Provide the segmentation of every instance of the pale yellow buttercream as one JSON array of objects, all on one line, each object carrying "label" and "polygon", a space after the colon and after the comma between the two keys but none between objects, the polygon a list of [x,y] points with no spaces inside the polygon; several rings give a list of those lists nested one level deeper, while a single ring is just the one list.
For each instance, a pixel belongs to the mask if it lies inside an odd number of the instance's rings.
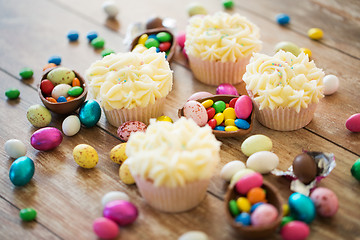
[{"label": "pale yellow buttercream", "polygon": [[92,64],[86,72],[86,79],[88,83],[90,93],[100,102],[101,106],[110,111],[114,109],[123,109],[121,108],[131,109],[137,107],[145,107],[149,104],[153,104],[158,98],[166,97],[172,88],[173,80],[173,75],[169,65],[165,58],[165,53],[157,53],[154,47],[142,52],[132,52],[113,54],[108,55]]},{"label": "pale yellow buttercream", "polygon": [[186,29],[186,34],[185,49],[187,54],[195,56],[205,60],[227,62],[234,62],[241,58],[249,56],[254,52],[260,51],[262,42],[258,39],[260,38],[259,28],[244,17],[237,14],[230,15],[230,14],[223,12],[218,12],[213,15],[208,15],[204,16],[200,15],[196,15],[189,20],[189,24]]},{"label": "pale yellow buttercream", "polygon": [[260,104],[260,110],[268,107],[273,110],[278,107],[288,107],[293,108],[298,112],[303,108],[307,108],[310,103],[318,103],[323,96],[323,81],[324,73],[321,69],[317,68],[314,62],[309,60],[308,56],[302,52],[298,57],[289,52],[285,52],[281,50],[272,57],[264,54],[255,53],[246,67],[246,72],[243,77],[247,90],[250,90],[254,96],[254,100]]},{"label": "pale yellow buttercream", "polygon": [[220,159],[219,153],[221,144],[212,133],[212,129],[208,126],[200,127],[191,119],[182,118],[174,123],[151,119],[150,124],[145,132],[138,132],[131,134],[126,147],[127,163],[132,174],[148,180],[152,180],[156,186],[161,186],[174,187],[181,186],[194,181],[205,179],[209,179],[212,175]]}]

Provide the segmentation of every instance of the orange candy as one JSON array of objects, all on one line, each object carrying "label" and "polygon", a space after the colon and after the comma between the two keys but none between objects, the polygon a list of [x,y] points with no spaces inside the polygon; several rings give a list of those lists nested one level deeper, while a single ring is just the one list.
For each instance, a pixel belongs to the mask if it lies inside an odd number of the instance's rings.
[{"label": "orange candy", "polygon": [[68,96],[66,99],[68,102],[74,100],[75,98],[76,97]]},{"label": "orange candy", "polygon": [[248,193],[247,192],[247,197],[250,203],[253,204],[260,202],[265,202],[266,193],[265,193],[264,189],[263,189],[259,187],[255,187],[255,188],[250,189]]},{"label": "orange candy", "polygon": [[44,71],[50,68],[56,67],[57,65],[53,63],[50,63],[48,64],[43,67],[43,71]]},{"label": "orange candy", "polygon": [[57,101],[52,97],[46,97],[45,99],[50,102],[53,103],[57,103]]},{"label": "orange candy", "polygon": [[73,87],[78,86],[82,86],[80,84],[80,80],[79,79],[75,77],[72,82],[72,85]]}]

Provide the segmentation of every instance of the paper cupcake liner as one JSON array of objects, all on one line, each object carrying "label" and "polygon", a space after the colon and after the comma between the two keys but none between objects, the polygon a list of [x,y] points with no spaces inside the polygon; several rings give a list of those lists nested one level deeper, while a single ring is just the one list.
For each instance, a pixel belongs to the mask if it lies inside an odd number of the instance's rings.
[{"label": "paper cupcake liner", "polygon": [[242,81],[242,77],[246,70],[246,66],[249,62],[251,55],[243,59],[239,59],[235,62],[229,62],[211,61],[203,60],[200,58],[189,55],[189,61],[190,67],[196,79],[206,84],[216,86],[223,83],[229,83],[234,85],[239,83]]},{"label": "paper cupcake liner", "polygon": [[148,125],[149,123],[149,119],[158,117],[162,115],[164,103],[165,101],[165,97],[163,97],[155,101],[155,103],[142,108],[139,107],[131,109],[115,109],[110,111],[106,110],[103,108],[106,118],[110,124],[114,126],[114,127],[118,127],[122,124],[127,121],[140,121]]},{"label": "paper cupcake liner", "polygon": [[153,184],[153,182],[145,180],[141,177],[135,176],[134,178],[137,185],[142,196],[146,201],[149,205],[158,210],[171,213],[179,212],[183,212],[191,209],[199,205],[201,201],[205,198],[208,185],[209,185],[210,179],[200,180],[187,184],[182,187],[176,187],[172,188],[168,187],[158,187]]}]

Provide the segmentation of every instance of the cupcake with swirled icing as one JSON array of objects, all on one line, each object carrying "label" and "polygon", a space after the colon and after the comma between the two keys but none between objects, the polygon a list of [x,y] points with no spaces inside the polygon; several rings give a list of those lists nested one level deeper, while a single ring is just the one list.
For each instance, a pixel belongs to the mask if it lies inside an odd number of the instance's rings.
[{"label": "cupcake with swirled icing", "polygon": [[313,118],[316,107],[323,95],[323,82],[324,72],[315,65],[314,61],[310,61],[307,55],[303,53],[296,56],[289,52],[285,52],[281,50],[273,56],[261,54],[254,54],[246,68],[246,72],[243,77],[248,92],[253,101],[255,108],[256,117],[260,123],[269,128],[282,131],[289,131],[299,129],[307,125]]},{"label": "cupcake with swirled icing", "polygon": [[132,52],[113,54],[108,55],[92,64],[86,72],[86,78],[88,82],[89,90],[93,97],[98,100],[104,111],[107,119],[111,125],[117,127],[126,121],[135,120],[148,123],[150,118],[161,116],[164,103],[166,97],[172,89],[173,77],[169,64],[166,60],[164,53],[157,53],[154,47],[142,52]]},{"label": "cupcake with swirled icing", "polygon": [[159,210],[170,212],[180,212],[188,210],[195,207],[204,199],[209,182],[220,159],[219,153],[221,144],[212,133],[212,129],[208,126],[200,127],[191,119],[182,118],[174,123],[152,119],[150,124],[145,132],[136,132],[131,135],[126,147],[127,163],[142,196],[151,206]]},{"label": "cupcake with swirled icing", "polygon": [[230,15],[224,12],[218,12],[212,15],[196,15],[189,20],[189,24],[186,29],[186,33],[185,50],[189,58],[190,67],[195,77],[202,82],[211,85],[218,85],[222,83],[238,84],[242,81],[242,77],[245,71],[245,67],[249,62],[252,53],[257,52],[261,49],[262,43],[260,40],[260,32],[258,27],[246,18],[237,14]]}]

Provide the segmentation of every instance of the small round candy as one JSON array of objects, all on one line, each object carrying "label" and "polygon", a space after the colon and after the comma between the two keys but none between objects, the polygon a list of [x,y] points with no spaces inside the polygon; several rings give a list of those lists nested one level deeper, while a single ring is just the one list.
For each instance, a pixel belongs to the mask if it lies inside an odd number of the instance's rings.
[{"label": "small round candy", "polygon": [[288,204],[283,204],[282,207],[283,212],[283,216],[287,216],[290,212],[290,208]]},{"label": "small round candy", "polygon": [[250,97],[246,95],[241,95],[236,102],[234,107],[237,118],[246,120],[251,115],[253,107],[251,98]]},{"label": "small round candy", "polygon": [[75,97],[80,96],[83,92],[83,88],[79,86],[75,86],[75,87],[70,88],[67,93],[68,93],[69,96],[71,96]]},{"label": "small round candy", "polygon": [[291,52],[293,55],[298,56],[301,52],[299,47],[295,44],[291,42],[286,41],[282,41],[275,45],[275,52],[279,52],[277,51],[282,50],[286,52]]},{"label": "small round candy", "polygon": [[184,44],[186,39],[186,33],[183,31],[181,31],[181,33],[180,31],[176,37],[177,44],[183,49],[184,48]]},{"label": "small round candy", "polygon": [[101,56],[104,57],[113,53],[115,53],[115,51],[111,49],[107,48],[105,49],[101,52]]},{"label": "small round candy", "polygon": [[20,93],[20,91],[16,88],[10,88],[6,90],[5,93],[6,97],[9,99],[17,99],[19,97]]},{"label": "small round candy", "polygon": [[273,205],[266,203],[264,203],[255,209],[255,210],[251,215],[251,220],[252,226],[264,226],[268,225],[273,222],[274,222],[278,215],[278,211],[277,210]]},{"label": "small round candy", "polygon": [[135,182],[135,181],[129,169],[128,165],[124,162],[120,167],[119,170],[119,174],[120,180],[124,183],[128,185],[134,184]]},{"label": "small round candy", "polygon": [[19,76],[20,74],[21,78],[26,79],[28,79],[32,77],[33,75],[33,70],[31,68],[27,67],[23,68],[22,68],[19,73]]},{"label": "small round candy", "polygon": [[159,41],[154,38],[149,38],[145,43],[145,47],[148,48],[154,47],[158,48],[160,44]]},{"label": "small round candy", "polygon": [[114,162],[118,164],[121,164],[128,158],[125,152],[126,150],[126,143],[121,143],[112,148],[110,152],[110,159]]},{"label": "small round candy", "polygon": [[251,203],[249,201],[246,197],[239,197],[236,201],[238,209],[242,212],[250,212],[251,207]]},{"label": "small round candy", "polygon": [[204,6],[199,3],[195,2],[194,3],[190,3],[187,7],[187,10],[188,14],[190,17],[196,15],[206,15],[207,13],[207,11]]},{"label": "small round candy", "polygon": [[214,129],[214,130],[219,131],[225,131],[225,127],[223,126],[216,126]]},{"label": "small round candy", "polygon": [[17,139],[11,139],[7,141],[6,141],[4,145],[5,152],[12,158],[16,158],[15,159],[25,155],[27,151],[25,144],[21,141]]},{"label": "small round candy", "polygon": [[234,1],[232,0],[223,0],[222,3],[224,8],[227,9],[232,9],[234,6]]},{"label": "small round candy", "polygon": [[71,115],[67,117],[66,117],[63,122],[62,125],[62,129],[63,133],[67,136],[73,136],[77,134],[80,130],[81,126],[81,123],[79,119],[76,115]]},{"label": "small round candy", "polygon": [[143,34],[139,37],[138,41],[138,45],[139,44],[145,45],[146,40],[147,42],[148,36],[147,34]]},{"label": "small round candy", "polygon": [[316,210],[319,215],[325,217],[331,217],[336,214],[339,205],[338,200],[338,199],[335,193],[329,189],[321,187],[314,189],[310,195],[311,200],[313,201],[316,207]]},{"label": "small round candy", "polygon": [[360,113],[355,113],[357,114],[354,114],[348,118],[345,124],[346,128],[350,131],[355,132],[360,132]]},{"label": "small round candy", "polygon": [[322,38],[323,36],[323,31],[319,28],[312,28],[308,30],[308,35],[311,39],[316,40],[318,40]]},{"label": "small round candy", "polygon": [[43,80],[42,80],[40,84],[40,88],[43,94],[47,96],[50,96],[55,86],[54,85],[50,80],[46,79],[45,79]]},{"label": "small round candy", "polygon": [[199,231],[190,231],[188,232],[187,232],[181,235],[178,239],[179,240],[209,240],[208,236],[203,232]]},{"label": "small round candy", "polygon": [[105,1],[102,5],[102,7],[105,12],[108,16],[108,17],[112,18],[116,17],[116,16],[119,12],[119,10],[115,2],[113,1]]},{"label": "small round candy", "polygon": [[211,119],[215,116],[216,112],[214,108],[212,107],[209,108],[205,111],[207,111],[208,119]]},{"label": "small round candy", "polygon": [[306,48],[300,48],[300,51],[305,53],[310,59],[312,55],[312,51],[310,49]]},{"label": "small round candy", "polygon": [[233,119],[235,120],[236,118],[235,109],[230,107],[228,107],[223,111],[224,117],[225,120],[229,119]]},{"label": "small round candy", "polygon": [[163,42],[169,42],[172,38],[172,37],[169,33],[165,32],[161,32],[157,34],[156,33],[156,37],[158,41]]},{"label": "small round candy", "polygon": [[129,196],[125,193],[120,191],[113,191],[106,193],[102,198],[101,202],[103,207],[110,202],[117,200],[130,201],[130,200]]},{"label": "small round candy", "polygon": [[235,120],[233,119],[226,119],[225,122],[225,126],[237,126],[235,124]]},{"label": "small round candy", "polygon": [[166,116],[159,116],[161,117],[157,117],[157,121],[165,121],[173,123],[173,121],[170,117]]},{"label": "small round candy", "polygon": [[324,90],[324,95],[330,95],[334,93],[338,90],[339,86],[339,80],[337,76],[333,75],[326,75],[323,79]]},{"label": "small round candy", "polygon": [[90,43],[93,39],[94,39],[98,37],[98,36],[97,32],[93,31],[91,31],[87,33],[87,36],[86,36]]},{"label": "small round candy", "polygon": [[60,65],[61,63],[61,57],[56,55],[51,56],[48,60],[48,63],[55,63],[53,64]]},{"label": "small round candy", "polygon": [[73,150],[73,156],[75,161],[80,167],[87,168],[92,168],[96,166],[98,162],[99,157],[96,151],[92,146],[85,144],[78,144]]},{"label": "small round candy", "polygon": [[216,115],[212,118],[216,120],[218,126],[219,125],[224,121],[224,114],[220,112],[216,114],[214,114]]},{"label": "small round candy", "polygon": [[281,221],[281,227],[282,227],[288,223],[295,220],[293,217],[289,216],[284,216]]},{"label": "small round candy", "polygon": [[79,37],[79,35],[78,31],[72,30],[68,32],[67,37],[69,40],[69,41],[73,42],[71,41],[77,41]]},{"label": "small round candy", "polygon": [[[169,42],[162,42],[161,44],[160,42],[159,49],[160,51],[165,52],[169,50],[171,46],[171,43]],[[168,54],[167,52],[166,54]]]},{"label": "small round candy", "polygon": [[235,95],[239,95],[237,90],[233,85],[226,83],[219,85],[216,90],[216,94],[218,95],[220,94]]},{"label": "small round candy", "polygon": [[213,104],[214,103],[213,100],[209,99],[207,100],[206,100],[201,103],[206,109],[210,108]]},{"label": "small round candy", "polygon": [[246,212],[242,212],[242,213],[235,217],[235,222],[242,224],[243,226],[247,226],[251,225],[251,219],[250,214]]},{"label": "small round candy", "polygon": [[37,214],[36,210],[32,208],[24,208],[26,209],[21,209],[19,214],[20,218],[24,221],[32,221],[36,218]]},{"label": "small round candy", "polygon": [[290,21],[290,17],[286,14],[282,14],[284,13],[276,15],[276,19],[277,23],[281,25],[285,25],[289,23]]},{"label": "small round candy", "polygon": [[226,105],[225,102],[220,100],[221,101],[216,101],[213,105],[214,110],[215,108],[216,113],[221,113],[226,109]]},{"label": "small round candy", "polygon": [[49,125],[52,119],[51,113],[50,113],[48,109],[43,106],[37,104],[29,107],[27,111],[27,118],[30,123],[34,126],[39,128],[44,127]]},{"label": "small round candy", "polygon": [[214,119],[210,119],[207,124],[213,129],[215,129],[215,128],[217,125],[217,121]]},{"label": "small round candy", "polygon": [[58,103],[67,102],[67,99],[63,96],[59,96],[61,97],[58,97],[57,101]]},{"label": "small round candy", "polygon": [[234,217],[240,214],[240,211],[237,204],[237,201],[233,200],[230,200],[228,206],[229,204],[229,210],[232,216],[234,216]]},{"label": "small round candy", "polygon": [[103,216],[114,221],[121,226],[123,226],[128,225],[132,223],[137,219],[138,215],[138,210],[135,205],[130,202],[122,200],[114,200],[116,201],[112,201],[105,205],[103,212]]},{"label": "small round candy", "polygon": [[256,203],[251,206],[250,213],[253,213],[257,207],[258,207],[263,204],[265,203],[263,202],[260,202]]},{"label": "small round candy", "polygon": [[246,120],[242,119],[235,119],[234,124],[240,129],[245,129],[245,130],[250,128],[250,125]]},{"label": "small round candy", "polygon": [[229,163],[225,164],[221,170],[220,174],[221,178],[225,180],[226,181],[230,181],[232,177],[236,172],[240,171],[240,170],[245,168],[245,164],[242,162],[238,160],[234,160],[236,161],[227,162]]},{"label": "small round candy", "polygon": [[99,238],[104,239],[112,239],[116,238],[119,234],[119,228],[117,224],[113,221],[109,219],[104,217],[102,217],[95,219],[95,221],[93,223],[93,230],[94,232]]},{"label": "small round candy", "polygon": [[264,202],[266,197],[265,190],[259,187],[255,187],[255,188],[250,189],[248,193],[247,194],[247,198],[250,203],[253,204],[260,202]]},{"label": "small round candy", "polygon": [[360,158],[358,159],[357,159],[351,168],[351,172],[352,176],[358,180],[359,182],[360,180]]},{"label": "small round candy", "polygon": [[310,232],[309,226],[305,223],[300,221],[291,221],[283,226],[281,229],[280,233],[283,240],[305,240],[308,236]]},{"label": "small round candy", "polygon": [[225,129],[226,132],[232,132],[237,131],[240,129],[235,126],[226,126]]},{"label": "small round candy", "polygon": [[91,45],[96,49],[98,49],[103,48],[105,44],[105,40],[101,37],[98,37],[96,38],[91,41]]}]

